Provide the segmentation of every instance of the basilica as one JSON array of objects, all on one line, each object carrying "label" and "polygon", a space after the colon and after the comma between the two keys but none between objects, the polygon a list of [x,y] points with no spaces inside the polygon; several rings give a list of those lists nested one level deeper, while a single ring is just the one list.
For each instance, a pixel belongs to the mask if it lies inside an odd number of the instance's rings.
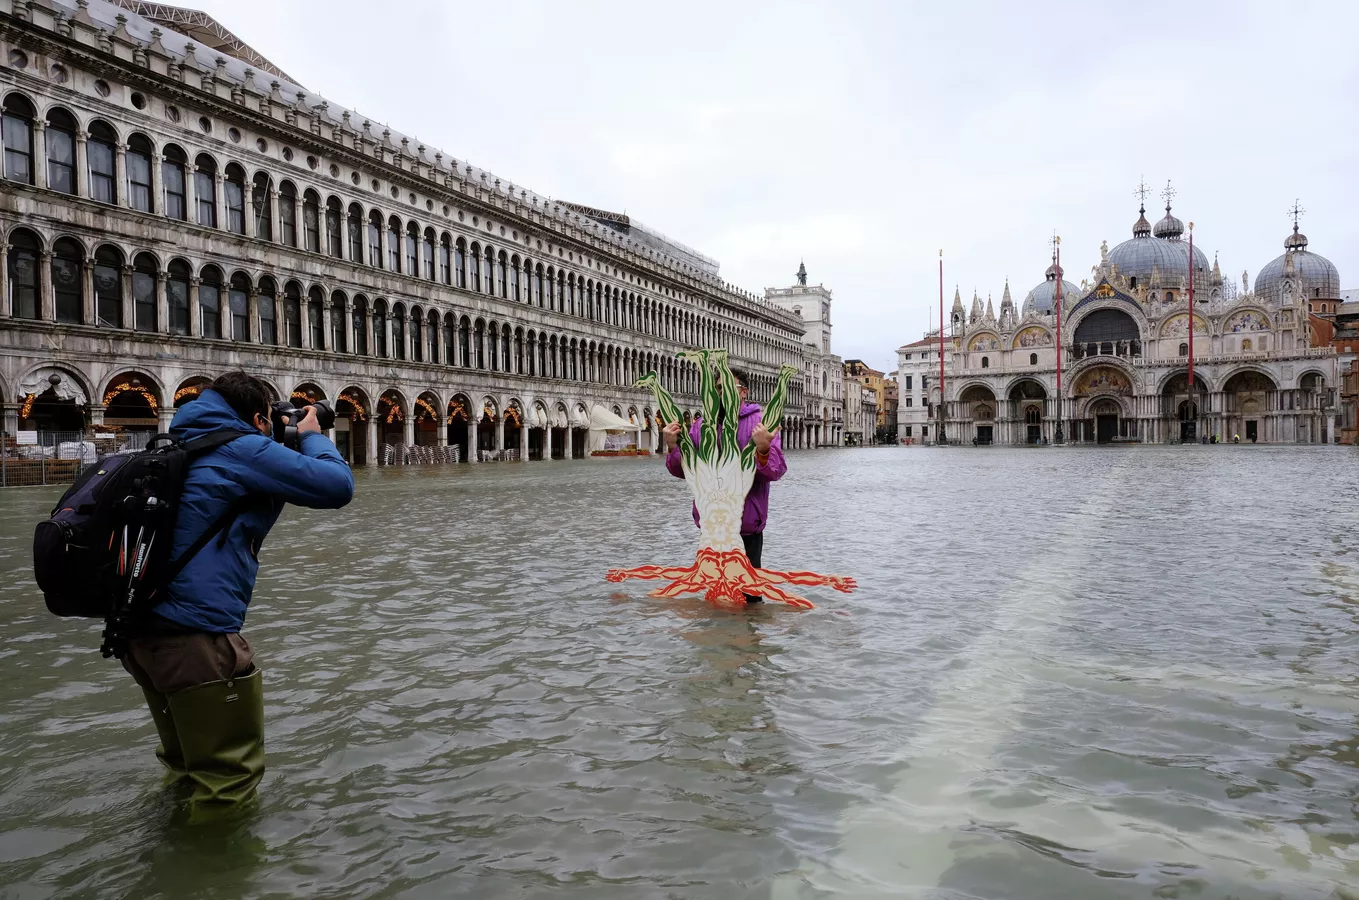
[{"label": "basilica", "polygon": [[[1338,361],[1333,347],[1312,345],[1309,310],[1341,297],[1339,274],[1331,261],[1312,251],[1296,220],[1279,256],[1260,268],[1252,287],[1244,272],[1239,290],[1201,250],[1193,248],[1167,197],[1165,215],[1153,226],[1141,208],[1130,238],[1110,249],[1105,242],[1090,278],[1077,285],[1065,280],[1056,255],[1041,281],[1016,306],[1007,282],[998,313],[975,295],[969,311],[956,291],[944,341],[944,403],[940,409],[938,332],[898,350],[902,398],[898,433],[929,443],[1007,444],[1232,441],[1268,443],[1333,442]],[[1193,294],[1192,323],[1190,306],[1191,266]]]}]

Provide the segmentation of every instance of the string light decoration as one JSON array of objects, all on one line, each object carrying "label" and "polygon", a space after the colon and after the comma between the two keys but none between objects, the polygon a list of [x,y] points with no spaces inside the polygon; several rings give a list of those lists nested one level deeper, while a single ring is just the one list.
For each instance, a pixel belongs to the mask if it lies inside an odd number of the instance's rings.
[{"label": "string light decoration", "polygon": [[490,419],[493,424],[495,422],[497,417],[495,408],[492,404],[488,403],[483,407],[483,416]]},{"label": "string light decoration", "polygon": [[107,407],[115,399],[123,393],[135,393],[141,395],[153,412],[158,411],[158,402],[154,394],[145,387],[139,384],[134,384],[127,382],[123,382],[111,387],[104,396],[103,405]]},{"label": "string light decoration", "polygon": [[349,393],[341,393],[336,402],[348,402],[352,409],[351,421],[367,421],[367,412],[359,400]]},{"label": "string light decoration", "polygon": [[450,424],[459,419],[463,421],[467,421],[468,417],[465,406],[461,400],[454,398],[449,401],[449,412],[448,423]]},{"label": "string light decoration", "polygon": [[28,393],[22,404],[19,415],[20,419],[29,419],[37,395],[33,393]]},{"label": "string light decoration", "polygon": [[416,416],[417,421],[421,421],[428,420],[437,423],[439,418],[436,410],[427,400],[422,397],[417,397],[415,403],[418,410]]},{"label": "string light decoration", "polygon": [[[388,397],[384,396],[380,398],[378,406],[378,417],[384,419],[386,424],[391,424],[399,422],[404,422],[404,415],[399,404]],[[384,407],[386,411],[384,414]]]},{"label": "string light decoration", "polygon": [[304,391],[297,389],[291,393],[291,400],[296,401],[305,401],[308,403],[314,403],[317,399],[313,390]]},{"label": "string light decoration", "polygon": [[519,409],[515,406],[511,406],[506,409],[505,418],[507,423],[511,423],[517,427],[521,427],[522,421]]},{"label": "string light decoration", "polygon": [[200,384],[186,385],[179,388],[174,395],[174,403],[177,405],[182,400],[186,398],[195,399],[199,396],[204,388],[204,384]]}]

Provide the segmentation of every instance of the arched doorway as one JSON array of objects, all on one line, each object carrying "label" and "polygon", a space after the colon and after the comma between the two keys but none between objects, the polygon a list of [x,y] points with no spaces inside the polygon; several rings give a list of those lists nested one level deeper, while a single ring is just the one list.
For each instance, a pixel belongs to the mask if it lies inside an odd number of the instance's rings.
[{"label": "arched doorway", "polygon": [[341,391],[336,400],[336,425],[334,436],[337,448],[343,457],[353,466],[362,466],[368,463],[368,440],[369,404],[365,393],[356,386],[350,386]]},{"label": "arched doorway", "polygon": [[529,428],[528,437],[528,452],[530,460],[541,460],[545,458],[545,446],[546,438],[550,424],[546,408],[541,402],[537,402],[532,407],[528,415],[527,423]]},{"label": "arched doorway", "polygon": [[450,400],[447,407],[448,414],[447,439],[449,445],[458,448],[458,459],[465,462],[472,458],[469,454],[470,449],[469,440],[469,410],[471,406],[471,400],[464,394],[455,394]]},{"label": "arched doorway", "polygon": [[585,458],[587,453],[589,416],[584,404],[577,403],[572,414],[571,445],[571,458]]},{"label": "arched doorway", "polygon": [[381,450],[379,457],[379,465],[389,465],[398,461],[397,449],[405,446],[405,422],[408,415],[403,397],[396,390],[388,390],[380,396],[376,412],[379,431],[379,443]]},{"label": "arched doorway", "polygon": [[104,423],[136,437],[132,438],[132,446],[144,446],[145,440],[159,431],[159,412],[162,404],[154,381],[141,372],[126,372],[109,380],[102,399],[105,407]]},{"label": "arched doorway", "polygon": [[1046,402],[1046,390],[1041,383],[1032,379],[1024,379],[1012,386],[1008,393],[1010,408],[1009,415],[1014,420],[1023,422],[1023,441],[1027,444],[1040,444],[1044,441],[1043,426],[1043,413]]},{"label": "arched doorway", "polygon": [[24,378],[19,387],[19,430],[36,431],[41,434],[64,435],[80,433],[85,430],[88,398],[82,385],[70,374],[54,367],[44,367]]},{"label": "arched doorway", "polygon": [[569,458],[571,452],[568,442],[570,434],[569,429],[569,416],[565,404],[558,402],[555,407],[550,418],[551,426],[551,438],[552,458],[560,460]]},{"label": "arched doorway", "polygon": [[959,399],[962,415],[970,425],[973,431],[970,439],[974,445],[990,445],[995,441],[994,426],[996,399],[992,390],[984,385],[972,385],[965,388]]},{"label": "arched doorway", "polygon": [[503,444],[504,458],[522,461],[521,456],[521,436],[525,425],[523,419],[523,412],[518,399],[512,399],[506,409],[504,425]]},{"label": "arched doorway", "polygon": [[1104,444],[1111,443],[1119,437],[1119,422],[1121,415],[1121,409],[1118,403],[1111,398],[1105,397],[1096,400],[1091,405],[1087,418],[1093,419],[1095,426],[1095,439],[1097,444]]},{"label": "arched doorway", "polygon": [[481,415],[478,420],[477,427],[477,450],[481,459],[493,458],[492,454],[497,450],[496,443],[496,429],[499,413],[495,400],[490,397],[485,397],[482,402]]},{"label": "arched doorway", "polygon": [[1225,397],[1227,433],[1223,434],[1220,439],[1231,440],[1239,437],[1243,441],[1251,442],[1288,440],[1289,436],[1281,433],[1279,418],[1275,412],[1280,405],[1276,382],[1269,376],[1254,370],[1236,372],[1224,383],[1223,390]]},{"label": "arched doorway", "polygon": [[1076,376],[1071,394],[1077,398],[1090,398],[1077,422],[1073,438],[1079,441],[1108,443],[1120,438],[1137,438],[1136,420],[1123,420],[1123,408],[1118,398],[1132,396],[1132,381],[1128,374],[1115,365],[1096,365],[1082,371]]},{"label": "arched doorway", "polygon": [[1162,418],[1167,420],[1168,436],[1182,443],[1196,443],[1201,433],[1206,433],[1207,424],[1201,425],[1200,420],[1206,411],[1206,388],[1201,378],[1196,378],[1193,387],[1189,387],[1187,372],[1180,372],[1168,379],[1162,390]]},{"label": "arched doorway", "polygon": [[429,392],[424,392],[416,398],[414,410],[415,422],[414,442],[416,446],[436,446],[438,442],[439,415],[438,410],[439,403],[437,397]]}]

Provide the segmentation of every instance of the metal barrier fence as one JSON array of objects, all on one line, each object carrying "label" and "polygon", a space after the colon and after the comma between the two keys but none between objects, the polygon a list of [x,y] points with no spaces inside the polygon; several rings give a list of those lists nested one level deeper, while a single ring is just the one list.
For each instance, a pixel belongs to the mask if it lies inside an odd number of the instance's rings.
[{"label": "metal barrier fence", "polygon": [[0,487],[36,486],[70,484],[101,456],[117,451],[142,450],[152,434],[140,432],[25,432],[0,434]]},{"label": "metal barrier fence", "polygon": [[380,449],[378,462],[379,466],[406,465],[432,465],[460,462],[460,447],[456,445],[442,446],[408,445],[398,445],[384,444]]}]

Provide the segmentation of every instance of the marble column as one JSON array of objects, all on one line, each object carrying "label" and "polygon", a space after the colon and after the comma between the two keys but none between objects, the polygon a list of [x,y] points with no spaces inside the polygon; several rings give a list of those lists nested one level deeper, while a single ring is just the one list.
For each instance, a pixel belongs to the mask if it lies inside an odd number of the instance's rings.
[{"label": "marble column", "polygon": [[543,461],[550,461],[552,458],[552,428],[550,422],[544,429],[543,456]]},{"label": "marble column", "polygon": [[83,197],[91,197],[91,188],[89,174],[87,145],[88,135],[84,130],[76,131],[75,140],[75,195]]},{"label": "marble column", "polygon": [[135,330],[135,308],[133,294],[133,279],[134,267],[130,264],[124,264],[122,268],[122,314],[123,328],[130,330]]},{"label": "marble column", "polygon": [[412,446],[416,443],[415,438],[415,427],[416,423],[415,418],[412,414],[406,418],[403,423],[403,437],[404,443],[408,446]]},{"label": "marble column", "polygon": [[11,314],[8,278],[8,256],[10,248],[9,244],[0,241],[0,319],[9,318]]},{"label": "marble column", "polygon": [[156,331],[162,334],[169,333],[167,285],[168,274],[163,270],[156,273],[156,296],[157,324]]},{"label": "marble column", "polygon": [[495,442],[495,450],[498,454],[503,453],[505,446],[505,431],[504,426],[506,417],[502,414],[496,421]]},{"label": "marble column", "polygon": [[519,458],[521,462],[527,462],[529,457],[529,429],[526,421],[521,421],[519,432]]},{"label": "marble column", "polygon": [[189,335],[196,337],[203,337],[202,328],[199,289],[202,280],[196,277],[191,277],[189,282],[188,301],[189,316],[188,331]]},{"label": "marble column", "polygon": [[115,145],[115,205],[125,209],[131,209],[131,191],[127,188],[126,152],[128,148],[126,144],[120,142]]},{"label": "marble column", "polygon": [[224,188],[225,178],[223,171],[218,171],[214,174],[215,204],[216,227],[226,231],[230,231],[230,224],[227,217],[225,192]]},{"label": "marble column", "polygon": [[97,310],[94,289],[93,271],[95,264],[93,257],[85,257],[82,268],[82,303],[81,322],[88,325],[97,325]]},{"label": "marble column", "polygon": [[39,307],[39,319],[49,322],[55,321],[55,291],[52,276],[52,255],[49,251],[43,250],[40,255],[39,282],[40,286]]},{"label": "marble column", "polygon": [[378,456],[378,440],[379,434],[378,423],[375,415],[370,415],[367,421],[366,460],[366,465],[373,467],[377,466]]},{"label": "marble column", "polygon": [[34,152],[33,168],[34,186],[40,189],[46,189],[48,185],[47,155],[45,137],[45,123],[40,119],[35,119],[32,123],[32,145]]},{"label": "marble column", "polygon": [[321,327],[323,340],[326,342],[326,347],[333,352],[337,350],[334,345],[334,336],[332,328],[332,301],[328,299],[321,302]]}]

